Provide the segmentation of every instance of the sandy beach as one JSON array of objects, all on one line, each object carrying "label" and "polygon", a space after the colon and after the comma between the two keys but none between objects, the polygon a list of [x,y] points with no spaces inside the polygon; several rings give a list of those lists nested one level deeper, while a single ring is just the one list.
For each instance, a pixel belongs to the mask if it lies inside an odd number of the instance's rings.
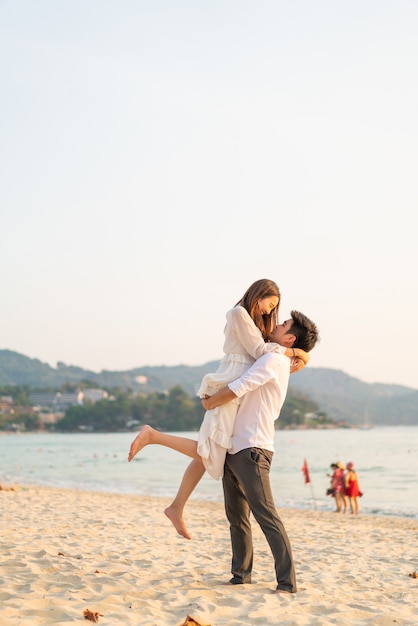
[{"label": "sandy beach", "polygon": [[343,515],[305,510],[282,509],[280,513],[291,540],[295,559],[299,591],[294,595],[274,594],[275,583],[272,557],[262,533],[254,522],[254,542],[255,548],[253,584],[235,587],[226,584],[230,576],[230,553],[229,530],[221,503],[190,501],[186,518],[193,538],[190,542],[177,535],[162,511],[168,503],[166,499],[19,486],[14,490],[0,490],[1,529],[0,602],[0,622],[2,626],[35,626],[89,624],[82,613],[87,609],[96,614],[100,625],[180,626],[189,614],[198,624],[214,626],[281,625],[396,626],[418,624],[417,579],[409,575],[418,570],[417,519]]}]

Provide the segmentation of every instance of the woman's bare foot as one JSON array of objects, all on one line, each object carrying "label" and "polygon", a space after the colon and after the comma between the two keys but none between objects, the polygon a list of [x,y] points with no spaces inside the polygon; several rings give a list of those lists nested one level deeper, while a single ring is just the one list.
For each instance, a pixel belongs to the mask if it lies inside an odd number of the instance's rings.
[{"label": "woman's bare foot", "polygon": [[139,451],[147,445],[153,443],[155,430],[149,425],[144,425],[130,446],[130,450],[128,456],[129,463],[135,456]]},{"label": "woman's bare foot", "polygon": [[190,540],[191,538],[183,519],[179,514],[177,509],[171,505],[165,509],[164,512],[175,528],[180,535]]}]

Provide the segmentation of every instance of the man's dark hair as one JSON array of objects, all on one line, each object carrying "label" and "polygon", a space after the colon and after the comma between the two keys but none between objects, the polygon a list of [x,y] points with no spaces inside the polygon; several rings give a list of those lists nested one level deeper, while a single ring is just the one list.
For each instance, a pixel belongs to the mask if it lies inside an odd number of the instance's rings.
[{"label": "man's dark hair", "polygon": [[288,332],[295,335],[296,339],[292,347],[302,349],[309,353],[312,350],[319,339],[319,332],[315,324],[307,317],[303,314],[297,311],[291,311],[292,324]]}]

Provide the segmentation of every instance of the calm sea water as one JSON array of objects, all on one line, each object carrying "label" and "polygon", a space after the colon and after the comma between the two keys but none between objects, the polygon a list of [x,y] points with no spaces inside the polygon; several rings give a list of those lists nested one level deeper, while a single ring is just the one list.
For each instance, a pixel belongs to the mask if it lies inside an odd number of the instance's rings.
[{"label": "calm sea water", "polygon": [[[319,510],[334,510],[334,500],[324,494],[329,485],[330,463],[340,461],[354,463],[359,475],[360,487],[364,494],[360,501],[360,508],[363,513],[418,518],[417,478],[418,474],[418,427],[376,427],[369,430],[345,429],[330,430],[280,431],[276,433],[276,451],[271,472],[271,479],[277,506],[310,509],[315,507]],[[10,483],[52,486],[117,493],[128,493],[172,497],[176,491],[188,462],[187,458],[171,450],[158,446],[147,446],[131,464],[125,458],[134,435],[128,433],[106,434],[48,434],[0,435],[0,483]],[[196,499],[222,501],[222,484],[205,475],[192,497]],[[301,469],[305,457],[310,471],[311,483],[305,484]],[[196,432],[180,434],[196,439]]]}]

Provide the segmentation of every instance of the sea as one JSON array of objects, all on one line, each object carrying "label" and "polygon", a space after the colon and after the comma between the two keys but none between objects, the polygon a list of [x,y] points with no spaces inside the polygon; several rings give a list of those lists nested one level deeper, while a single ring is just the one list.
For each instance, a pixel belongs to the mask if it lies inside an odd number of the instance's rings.
[{"label": "sea", "polygon": [[[352,461],[357,471],[362,495],[360,502],[360,513],[371,515],[418,518],[418,426],[390,426],[359,429],[289,430],[276,431],[275,446],[276,450],[271,469],[271,482],[277,507],[331,511],[335,509],[334,498],[325,494],[330,484],[331,463]],[[172,450],[154,445],[145,447],[130,464],[127,460],[128,449],[136,433],[89,433],[69,434],[47,433],[0,434],[0,484],[13,485],[38,485],[89,491],[164,497],[173,497],[190,459]],[[222,482],[205,475],[191,497],[195,500],[223,501]],[[302,467],[306,459],[310,480],[306,483]],[[197,439],[197,432],[175,434]]]}]

